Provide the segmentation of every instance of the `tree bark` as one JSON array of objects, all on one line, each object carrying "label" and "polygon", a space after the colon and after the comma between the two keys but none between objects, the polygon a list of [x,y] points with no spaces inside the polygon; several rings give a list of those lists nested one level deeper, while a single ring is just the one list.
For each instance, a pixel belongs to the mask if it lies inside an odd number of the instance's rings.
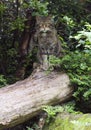
[{"label": "tree bark", "polygon": [[19,81],[12,85],[10,85],[0,89],[0,130],[2,130],[5,128],[9,128],[13,126],[15,126],[26,121],[36,115],[41,110],[43,105],[54,105],[61,102],[68,100],[72,95],[73,89],[74,88],[70,86],[70,81],[68,76],[64,73],[54,72],[50,72],[49,74],[43,71],[35,71],[37,72],[33,72],[33,74],[28,78],[22,81]]},{"label": "tree bark", "polygon": [[21,37],[21,42],[19,48],[19,54],[20,56],[18,61],[18,65],[16,73],[16,77],[19,79],[24,79],[25,72],[27,64],[27,60],[29,45],[32,34],[33,35],[35,31],[35,23],[36,21],[34,16],[32,16],[32,14],[33,10],[27,10],[26,13],[26,17],[27,21],[25,23],[25,27]]}]

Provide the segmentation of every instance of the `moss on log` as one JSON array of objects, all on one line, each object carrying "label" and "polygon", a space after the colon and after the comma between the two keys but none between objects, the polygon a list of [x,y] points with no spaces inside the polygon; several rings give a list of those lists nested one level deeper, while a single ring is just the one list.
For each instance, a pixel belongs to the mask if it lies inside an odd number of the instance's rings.
[{"label": "moss on log", "polygon": [[52,120],[52,121],[49,125],[48,123],[48,127],[47,124],[43,130],[91,130],[91,114],[72,114],[66,113],[62,112],[64,113],[58,115],[55,119],[56,120]]}]

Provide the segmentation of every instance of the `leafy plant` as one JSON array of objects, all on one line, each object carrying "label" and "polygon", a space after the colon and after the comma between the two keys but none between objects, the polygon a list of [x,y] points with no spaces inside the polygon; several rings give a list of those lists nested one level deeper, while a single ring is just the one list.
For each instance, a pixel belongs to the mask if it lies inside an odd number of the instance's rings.
[{"label": "leafy plant", "polygon": [[[71,81],[75,86],[76,84],[76,90],[73,95],[75,96],[77,100],[80,100],[80,98],[83,98],[83,100],[88,100],[86,99],[90,100],[90,93],[87,92],[90,90],[91,84],[91,75],[90,77],[91,71],[91,65],[90,67],[91,61],[91,54],[89,53],[90,54],[86,53],[77,51],[76,52],[72,52],[68,55],[65,56],[61,61],[61,68],[65,69],[68,73],[71,79]],[[89,99],[85,97],[87,96],[85,95],[88,95]]]},{"label": "leafy plant", "polygon": [[6,9],[7,7],[4,5],[6,4],[0,3],[0,14],[2,15]]},{"label": "leafy plant", "polygon": [[91,24],[90,24],[87,22],[86,22],[82,31],[78,31],[76,35],[75,36],[71,36],[69,37],[75,39],[78,43],[76,46],[76,48],[78,48],[82,46],[85,50],[89,50],[87,49],[91,50]]},{"label": "leafy plant", "polygon": [[17,29],[22,32],[24,29],[24,23],[26,20],[26,19],[18,17],[17,16],[16,20],[11,23],[11,31],[13,31]]},{"label": "leafy plant", "polygon": [[75,105],[76,105],[74,101],[70,101],[70,102],[63,104],[63,106],[61,106],[65,109],[63,110],[66,111],[70,113],[75,113],[75,114],[79,112],[75,110]]},{"label": "leafy plant", "polygon": [[48,15],[48,11],[47,6],[48,6],[48,2],[43,2],[36,0],[30,0],[29,5],[31,7],[35,10],[35,13],[34,11],[32,15]]},{"label": "leafy plant", "polygon": [[63,58],[59,59],[55,57],[54,59],[54,56],[52,60],[49,61],[51,62],[53,66],[56,66],[57,64],[59,65],[61,70],[65,70],[68,74],[70,78],[71,82],[73,85],[74,87],[75,85],[75,91],[73,95],[75,97],[76,101],[84,100],[82,101],[87,102],[89,102],[91,97],[91,53],[78,51],[73,51],[75,52],[70,52],[66,54]]},{"label": "leafy plant", "polygon": [[43,106],[43,110],[48,114],[47,120],[46,121],[48,122],[53,118],[55,117],[57,113],[62,112],[63,112],[64,108],[60,106],[54,106],[56,107],[50,106]]},{"label": "leafy plant", "polygon": [[7,85],[7,81],[4,76],[5,75],[0,75],[0,87],[2,87],[6,85]]},{"label": "leafy plant", "polygon": [[69,16],[64,16],[63,19],[64,22],[67,23],[68,26],[73,27],[75,26],[75,24],[72,18],[68,17]]},{"label": "leafy plant", "polygon": [[32,128],[28,127],[27,126],[27,130],[34,130]]}]

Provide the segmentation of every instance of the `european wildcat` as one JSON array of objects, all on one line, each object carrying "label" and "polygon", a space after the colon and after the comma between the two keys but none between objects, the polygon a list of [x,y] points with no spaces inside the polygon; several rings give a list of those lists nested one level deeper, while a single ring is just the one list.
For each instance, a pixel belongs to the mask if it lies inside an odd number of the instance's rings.
[{"label": "european wildcat", "polygon": [[49,61],[49,57],[52,55],[59,57],[61,53],[61,49],[62,51],[60,40],[58,39],[57,32],[55,28],[54,23],[51,17],[49,16],[43,17],[45,16],[41,17],[43,16],[37,16],[36,19],[36,32],[34,36],[31,40],[30,46],[31,48],[35,45],[38,46],[38,52],[37,54],[38,60],[42,68],[42,69],[47,70],[50,66]]}]

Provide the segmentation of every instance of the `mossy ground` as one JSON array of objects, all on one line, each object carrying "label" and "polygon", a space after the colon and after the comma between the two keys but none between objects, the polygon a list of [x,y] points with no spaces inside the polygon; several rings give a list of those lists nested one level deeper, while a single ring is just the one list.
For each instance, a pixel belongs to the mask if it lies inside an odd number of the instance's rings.
[{"label": "mossy ground", "polygon": [[77,115],[73,114],[69,114],[65,116],[65,114],[63,115],[64,114],[60,115],[59,115],[47,125],[44,126],[46,127],[42,130],[91,130],[91,115],[87,114],[80,114],[82,115],[78,114]]}]

